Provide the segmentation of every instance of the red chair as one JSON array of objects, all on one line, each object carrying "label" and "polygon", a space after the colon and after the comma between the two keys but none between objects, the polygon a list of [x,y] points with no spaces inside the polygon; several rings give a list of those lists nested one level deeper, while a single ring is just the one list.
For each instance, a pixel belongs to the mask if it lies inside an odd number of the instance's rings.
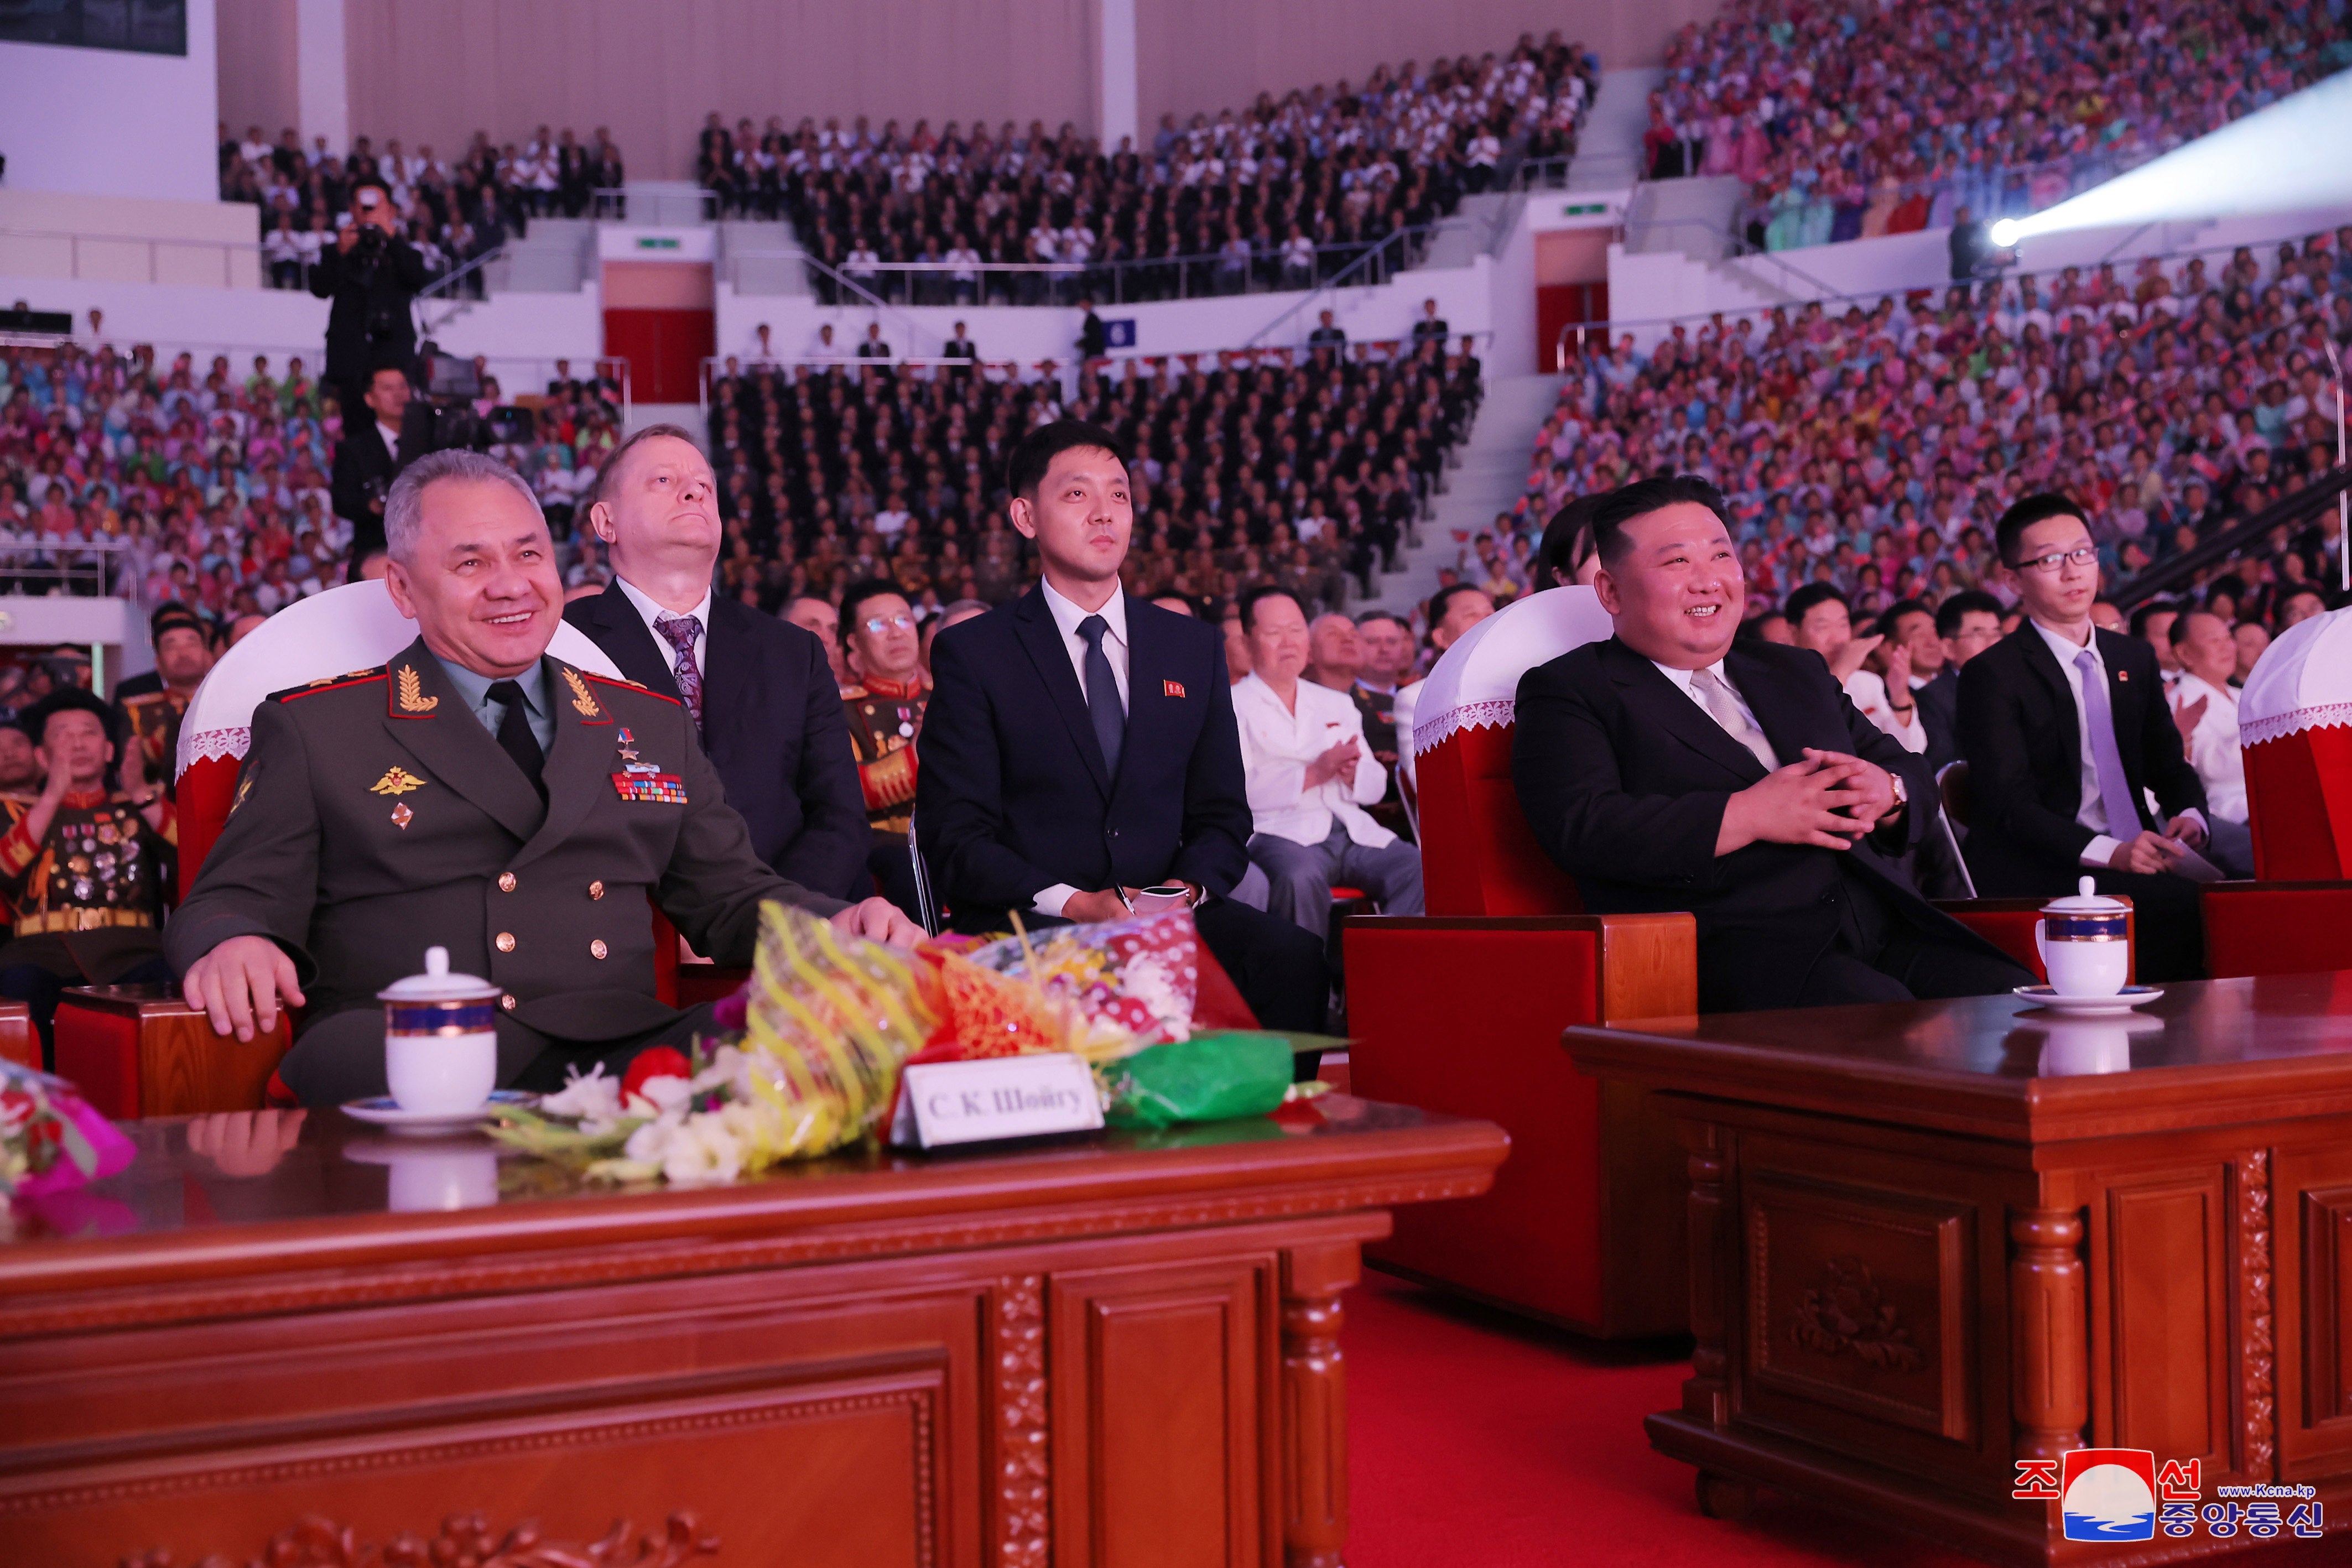
[{"label": "red chair", "polygon": [[[180,893],[184,898],[226,821],[255,706],[270,693],[383,663],[416,638],[416,623],[399,615],[382,582],[365,581],[329,591],[286,608],[224,655],[194,698],[183,721],[176,779]],[[116,1119],[256,1108],[291,1039],[293,1019],[282,1016],[277,1030],[248,1043],[215,1034],[205,1016],[185,1005],[170,987],[69,988],[61,999],[55,1024],[56,1067],[101,1113]],[[584,635],[561,624],[551,650],[568,663],[617,678],[617,669]]]},{"label": "red chair", "polygon": [[2352,607],[2305,621],[2280,637],[2250,672],[2239,706],[2256,880],[2206,884],[2201,897],[2209,972],[2218,977],[2352,968]]},{"label": "red chair", "polygon": [[[1359,918],[1347,926],[1352,1087],[1357,1093],[1496,1122],[1511,1134],[1514,1149],[1486,1197],[1399,1210],[1392,1238],[1366,1250],[1381,1267],[1608,1339],[1675,1332],[1686,1326],[1684,1239],[1685,1155],[1644,1092],[1579,1075],[1559,1044],[1566,1026],[1696,1011],[1696,923],[1689,915],[1584,915],[1574,883],[1538,844],[1520,811],[1510,770],[1512,694],[1524,669],[1611,631],[1589,589],[1536,594],[1484,622],[1445,656],[1419,700],[1415,737],[1427,916]],[[2041,974],[2032,940],[2041,900],[1974,900],[1939,905]]]}]

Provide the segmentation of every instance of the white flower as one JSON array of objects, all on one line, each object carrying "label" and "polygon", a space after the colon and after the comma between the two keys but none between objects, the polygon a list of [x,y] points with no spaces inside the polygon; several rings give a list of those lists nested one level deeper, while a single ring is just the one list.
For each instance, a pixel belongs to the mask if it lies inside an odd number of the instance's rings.
[{"label": "white flower", "polygon": [[724,1182],[733,1180],[741,1170],[741,1150],[736,1136],[727,1129],[720,1113],[707,1113],[688,1117],[668,1143],[663,1165],[664,1176],[672,1183]]},{"label": "white flower", "polygon": [[537,1108],[545,1115],[573,1117],[583,1121],[609,1122],[621,1115],[620,1081],[604,1075],[604,1063],[597,1062],[590,1074],[583,1077],[573,1068],[562,1090],[542,1096]]},{"label": "white flower", "polygon": [[658,1166],[665,1160],[668,1144],[684,1120],[683,1114],[668,1114],[644,1123],[631,1134],[624,1148],[624,1157],[632,1163]]},{"label": "white flower", "polygon": [[654,1113],[664,1114],[683,1109],[695,1095],[695,1083],[687,1078],[675,1075],[648,1077],[643,1081],[633,1099],[648,1103]]}]

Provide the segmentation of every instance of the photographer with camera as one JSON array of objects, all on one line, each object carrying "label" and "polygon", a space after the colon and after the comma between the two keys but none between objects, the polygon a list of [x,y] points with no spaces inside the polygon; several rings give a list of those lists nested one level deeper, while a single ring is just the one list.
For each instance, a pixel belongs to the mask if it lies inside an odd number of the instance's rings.
[{"label": "photographer with camera", "polygon": [[430,279],[424,256],[404,236],[386,186],[372,178],[352,189],[350,221],[340,230],[334,247],[323,251],[310,280],[313,295],[331,301],[322,380],[336,390],[348,424],[369,393],[372,373],[387,363],[408,372],[415,360],[415,338],[410,302]]},{"label": "photographer with camera", "polygon": [[333,454],[331,492],[334,513],[351,525],[352,570],[373,551],[381,552],[385,545],[383,509],[388,490],[403,462],[423,454],[402,440],[413,393],[406,371],[395,363],[379,363],[358,401],[348,404],[341,435]]}]

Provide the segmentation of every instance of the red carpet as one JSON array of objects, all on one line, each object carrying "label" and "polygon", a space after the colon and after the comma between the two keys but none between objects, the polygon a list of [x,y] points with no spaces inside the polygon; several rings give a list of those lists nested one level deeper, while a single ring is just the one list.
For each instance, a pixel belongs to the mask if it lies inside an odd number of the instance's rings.
[{"label": "red carpet", "polygon": [[[1554,1568],[1568,1563],[1643,1568],[1979,1568],[1975,1559],[1766,1491],[1749,1519],[1736,1525],[1702,1517],[1693,1502],[1693,1470],[1651,1452],[1640,1424],[1644,1415],[1676,1405],[1686,1365],[1664,1351],[1604,1347],[1367,1271],[1364,1284],[1346,1298],[1353,1521],[1349,1568]],[[2325,1541],[2281,1541],[2221,1559],[2232,1568],[2315,1568],[2347,1561],[2340,1532]]]}]

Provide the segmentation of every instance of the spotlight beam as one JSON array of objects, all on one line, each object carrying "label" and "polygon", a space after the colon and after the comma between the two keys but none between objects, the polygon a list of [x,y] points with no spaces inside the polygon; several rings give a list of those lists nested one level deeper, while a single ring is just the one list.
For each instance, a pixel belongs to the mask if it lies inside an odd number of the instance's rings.
[{"label": "spotlight beam", "polygon": [[2337,74],[2087,191],[2021,220],[2004,220],[1992,227],[1991,239],[2002,247],[2047,233],[2352,205],[2352,162],[2342,151],[2352,139],[2352,70]]}]

